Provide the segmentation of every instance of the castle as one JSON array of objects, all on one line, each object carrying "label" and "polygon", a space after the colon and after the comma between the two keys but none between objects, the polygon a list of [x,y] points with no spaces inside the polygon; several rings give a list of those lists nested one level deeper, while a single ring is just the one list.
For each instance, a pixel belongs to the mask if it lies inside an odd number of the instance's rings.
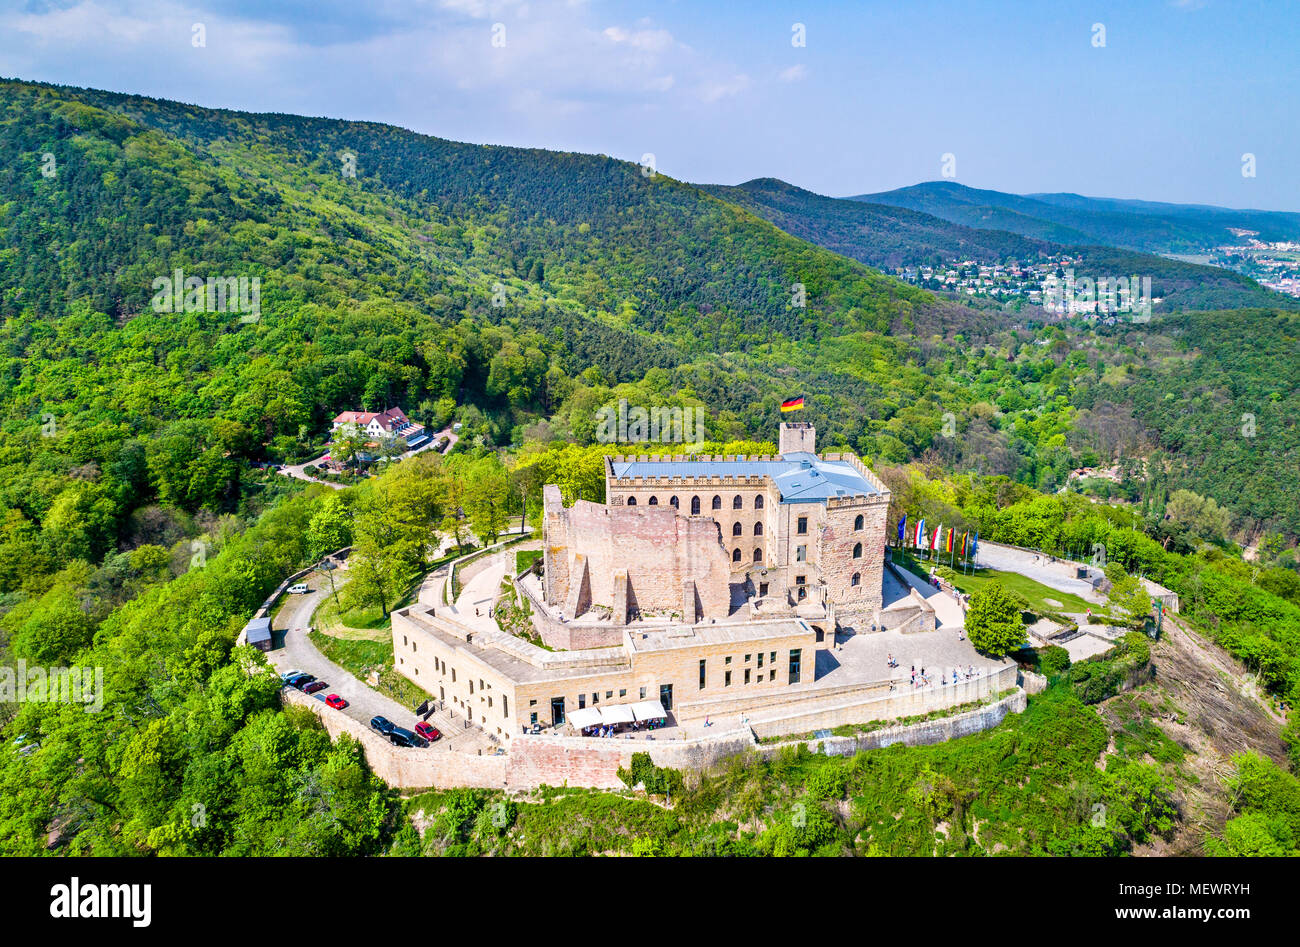
[{"label": "castle", "polygon": [[541,577],[532,566],[513,580],[517,601],[524,602],[544,648],[497,626],[486,629],[451,605],[414,605],[393,613],[395,669],[496,738],[508,741],[523,730],[596,717],[595,708],[622,718],[647,706],[680,720],[735,713],[804,713],[818,701],[885,698],[892,687],[871,667],[844,671],[830,654],[839,628],[869,629],[880,624],[889,490],[853,454],[816,454],[813,425],[783,423],[776,456],[606,457],[606,503],[579,500],[566,508],[556,485],[544,487]]},{"label": "castle", "polygon": [[565,509],[555,486],[544,489],[544,600],[572,621],[596,606],[609,610],[614,624],[624,624],[648,613],[670,613],[685,623],[725,619],[748,607],[751,617],[789,615],[820,619],[827,628],[873,622],[881,609],[889,489],[852,454],[816,454],[814,427],[808,423],[781,423],[777,456],[606,457],[606,504],[579,501]]}]

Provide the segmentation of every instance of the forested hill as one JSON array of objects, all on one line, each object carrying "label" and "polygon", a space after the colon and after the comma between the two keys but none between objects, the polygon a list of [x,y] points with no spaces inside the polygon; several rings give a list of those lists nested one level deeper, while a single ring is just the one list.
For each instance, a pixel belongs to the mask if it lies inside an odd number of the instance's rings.
[{"label": "forested hill", "polygon": [[940,262],[958,258],[990,263],[1010,259],[1029,261],[1045,255],[1052,244],[1009,232],[966,227],[923,212],[881,204],[822,196],[775,178],[759,178],[737,185],[703,185],[704,189],[771,221],[786,231],[872,266],[884,268]]},{"label": "forested hill", "polygon": [[[80,516],[73,553],[92,560],[131,540],[135,511],[159,502],[191,513],[239,509],[249,461],[308,459],[321,446],[329,418],[344,408],[401,405],[424,423],[463,422],[468,443],[493,448],[563,440],[591,443],[596,409],[623,396],[642,404],[703,405],[716,439],[770,437],[781,398],[804,392],[823,441],[891,462],[935,454],[949,465],[1005,474],[1047,490],[1060,488],[1072,467],[1168,444],[1182,484],[1229,505],[1242,527],[1295,531],[1300,524],[1277,508],[1276,483],[1262,483],[1264,439],[1241,443],[1216,467],[1232,476],[1202,477],[1189,426],[1152,395],[1127,405],[1127,378],[1224,377],[1193,349],[1168,359],[1156,330],[1098,336],[1090,325],[1051,329],[948,303],[796,236],[715,194],[605,157],[461,144],[372,123],[237,113],[125,95],[10,81],[0,83],[0,513],[22,527],[1,540]],[[156,312],[153,283],[179,269],[188,277],[259,277],[262,303],[255,321],[223,312]],[[1224,488],[1247,479],[1269,494],[1269,504],[1245,504]],[[1247,398],[1229,395],[1224,415],[1253,411]],[[70,553],[42,552],[51,570]],[[899,215],[913,226],[933,227],[919,215]],[[1258,373],[1254,360],[1233,370]]]},{"label": "forested hill", "polygon": [[755,179],[737,186],[706,185],[705,189],[768,220],[789,233],[875,267],[891,268],[969,259],[986,264],[1011,260],[1026,264],[1068,255],[1080,260],[1073,268],[1078,276],[1113,277],[1134,274],[1152,277],[1152,295],[1161,299],[1157,311],[1205,310],[1260,306],[1300,308],[1300,302],[1267,289],[1250,278],[1220,267],[1193,264],[1146,253],[1100,245],[1090,235],[1069,231],[1057,235],[1073,242],[1065,244],[1023,235],[1035,230],[989,229],[953,222],[956,218],[863,199],[825,197],[776,179]]},{"label": "forested hill", "polygon": [[1065,244],[1097,244],[1153,253],[1196,253],[1232,240],[1231,227],[1256,231],[1262,241],[1300,240],[1300,214],[1086,197],[1074,194],[1044,194],[1022,195],[968,187],[953,181],[933,181],[889,191],[859,195],[848,199],[921,211],[966,226],[1003,230]]},{"label": "forested hill", "polygon": [[[689,351],[742,349],[756,342],[889,326],[890,320],[930,297],[794,239],[735,207],[671,179],[607,157],[456,143],[378,124],[220,111],[119,94],[9,83],[3,90],[12,108],[35,111],[19,150],[29,156],[52,137],[55,156],[70,165],[98,164],[97,197],[122,209],[109,217],[123,230],[135,219],[148,225],[125,246],[108,246],[102,271],[115,277],[95,306],[120,314],[139,312],[149,295],[147,279],[141,286],[140,251],[156,230],[173,237],[170,245],[154,248],[154,259],[226,249],[216,262],[294,271],[301,262],[274,245],[296,230],[291,243],[308,242],[324,264],[369,277],[385,255],[399,257],[397,278],[356,287],[448,314],[490,302],[493,281],[509,283],[510,309],[546,302],[604,323],[655,333]],[[47,215],[76,192],[80,178],[40,181]],[[240,223],[233,245],[210,231],[172,235],[198,209],[214,229]],[[21,163],[7,172],[9,184],[23,190],[36,183]],[[365,259],[334,252],[350,240],[365,244]],[[791,307],[793,284],[807,286],[807,306]],[[429,297],[463,292],[447,306]],[[276,281],[264,279],[264,293],[276,295]],[[343,176],[355,155],[355,179]],[[87,207],[81,222],[101,216]]]}]

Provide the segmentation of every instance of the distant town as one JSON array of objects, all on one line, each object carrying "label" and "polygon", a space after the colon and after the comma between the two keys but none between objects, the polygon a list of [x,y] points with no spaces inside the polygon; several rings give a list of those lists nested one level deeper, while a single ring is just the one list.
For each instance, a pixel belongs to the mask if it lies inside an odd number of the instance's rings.
[{"label": "distant town", "polygon": [[1213,249],[1206,262],[1227,268],[1250,277],[1269,289],[1295,297],[1300,297],[1300,242],[1282,241],[1270,242],[1258,240],[1256,231],[1233,230],[1234,235],[1245,240],[1243,244],[1219,246]]}]

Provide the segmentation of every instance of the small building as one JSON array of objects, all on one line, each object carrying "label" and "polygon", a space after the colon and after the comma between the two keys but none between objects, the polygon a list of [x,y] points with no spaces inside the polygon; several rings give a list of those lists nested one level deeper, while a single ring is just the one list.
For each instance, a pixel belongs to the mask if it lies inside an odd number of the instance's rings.
[{"label": "small building", "polygon": [[272,649],[273,638],[270,617],[253,618],[244,628],[244,635],[247,643],[265,652]]}]

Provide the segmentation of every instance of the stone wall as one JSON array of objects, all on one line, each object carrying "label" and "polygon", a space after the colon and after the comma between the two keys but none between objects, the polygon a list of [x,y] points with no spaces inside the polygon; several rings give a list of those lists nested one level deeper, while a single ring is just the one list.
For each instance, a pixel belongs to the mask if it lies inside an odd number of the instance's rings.
[{"label": "stone wall", "polygon": [[836,616],[842,626],[859,626],[882,608],[882,592],[888,499],[886,495],[829,499],[826,507],[818,557],[829,600],[835,606]]},{"label": "stone wall", "polygon": [[[626,573],[626,599],[628,610],[680,613],[683,607],[683,582],[693,582],[702,617],[726,617],[730,603],[730,557],[722,544],[716,522],[709,517],[681,515],[672,507],[630,507],[606,506],[579,499],[571,508],[564,508],[554,485],[544,487],[544,582],[546,602],[559,606],[571,600],[576,579],[575,562],[583,563],[590,588],[590,603],[611,606],[616,598],[614,583],[616,574]],[[701,615],[682,615],[685,621],[696,621]],[[616,622],[626,621],[626,616],[615,616]]]},{"label": "stone wall", "polygon": [[902,687],[891,695],[858,697],[849,696],[839,702],[829,702],[814,709],[767,713],[750,721],[750,725],[759,737],[772,737],[803,733],[845,725],[922,715],[952,707],[985,699],[995,694],[1018,686],[1019,672],[1015,664],[1008,664],[997,671],[955,684],[930,686],[923,688]]},{"label": "stone wall", "polygon": [[623,788],[617,769],[630,766],[633,752],[648,752],[656,765],[678,769],[702,769],[757,745],[750,730],[738,730],[693,740],[653,741],[639,735],[637,739],[591,739],[542,735],[516,737],[507,755],[480,755],[460,752],[443,747],[417,748],[395,747],[361,723],[291,688],[282,692],[285,703],[308,708],[318,714],[333,739],[346,732],[362,744],[370,768],[388,785],[402,789],[448,788],[457,787],[527,790],[542,786],[580,786],[605,789]]},{"label": "stone wall", "polygon": [[[1022,713],[1027,705],[1027,695],[1023,689],[1017,689],[1014,693],[988,705],[948,717],[905,725],[895,725],[866,733],[843,737],[831,737],[805,742],[809,749],[829,755],[850,756],[862,751],[877,749],[898,743],[910,746],[930,745],[983,731],[997,726],[1009,713]],[[764,745],[759,752],[766,756],[772,756],[790,743]]]}]

